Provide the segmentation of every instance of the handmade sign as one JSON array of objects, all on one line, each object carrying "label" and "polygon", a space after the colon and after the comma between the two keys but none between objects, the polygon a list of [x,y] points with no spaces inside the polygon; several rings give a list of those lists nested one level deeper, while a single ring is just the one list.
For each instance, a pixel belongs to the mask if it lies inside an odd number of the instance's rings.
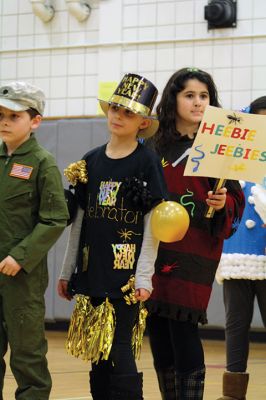
[{"label": "handmade sign", "polygon": [[184,175],[197,176],[205,176],[223,179],[245,180],[262,184],[266,173],[266,116],[243,113],[235,111],[227,110],[211,106],[207,106],[199,128],[185,168]]}]

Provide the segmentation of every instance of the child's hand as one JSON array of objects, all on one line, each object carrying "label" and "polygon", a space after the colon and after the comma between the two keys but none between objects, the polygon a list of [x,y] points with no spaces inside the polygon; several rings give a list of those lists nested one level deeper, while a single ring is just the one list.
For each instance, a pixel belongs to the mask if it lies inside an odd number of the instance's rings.
[{"label": "child's hand", "polygon": [[224,208],[226,202],[226,198],[227,188],[224,187],[219,189],[214,193],[211,191],[208,192],[208,199],[206,199],[207,205],[213,208],[217,211],[222,209],[223,208]]},{"label": "child's hand", "polygon": [[13,257],[9,256],[8,256],[0,262],[0,273],[11,276],[15,276],[22,268],[16,261]]},{"label": "child's hand", "polygon": [[135,292],[135,298],[139,301],[145,301],[149,298],[151,293],[147,290],[143,288],[139,288],[141,289],[136,289]]},{"label": "child's hand", "polygon": [[72,298],[67,291],[68,281],[66,280],[60,279],[58,282],[57,291],[59,296],[70,301]]}]

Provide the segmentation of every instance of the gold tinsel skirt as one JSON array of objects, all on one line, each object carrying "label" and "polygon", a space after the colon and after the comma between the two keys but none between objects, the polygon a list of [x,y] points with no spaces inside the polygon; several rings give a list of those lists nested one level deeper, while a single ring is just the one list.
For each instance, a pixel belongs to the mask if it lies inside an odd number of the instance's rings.
[{"label": "gold tinsel skirt", "polygon": [[[101,304],[95,307],[91,303],[90,297],[82,295],[76,295],[76,302],[70,322],[66,344],[67,351],[72,355],[76,357],[80,357],[84,360],[96,363],[100,360],[107,360],[111,350],[115,331],[116,321],[114,308],[108,298]],[[140,355],[143,336],[146,325],[147,310],[142,302],[140,301],[138,317],[132,332],[132,347],[135,358],[138,359]]]}]

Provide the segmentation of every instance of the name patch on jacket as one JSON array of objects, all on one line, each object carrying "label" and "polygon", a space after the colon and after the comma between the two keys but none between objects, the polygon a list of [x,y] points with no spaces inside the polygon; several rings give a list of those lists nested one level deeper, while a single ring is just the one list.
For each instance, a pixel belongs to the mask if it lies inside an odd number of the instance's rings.
[{"label": "name patch on jacket", "polygon": [[9,175],[15,177],[28,180],[30,177],[33,170],[33,167],[24,165],[22,164],[14,163],[12,167],[11,171]]}]

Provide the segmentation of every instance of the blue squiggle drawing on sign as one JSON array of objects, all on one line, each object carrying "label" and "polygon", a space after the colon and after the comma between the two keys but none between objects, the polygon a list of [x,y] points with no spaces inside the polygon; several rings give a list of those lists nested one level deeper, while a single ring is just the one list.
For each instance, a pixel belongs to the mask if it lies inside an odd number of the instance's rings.
[{"label": "blue squiggle drawing on sign", "polygon": [[192,157],[191,161],[195,163],[196,163],[196,165],[193,169],[193,172],[199,171],[198,170],[200,164],[199,160],[203,159],[205,157],[205,153],[203,151],[199,150],[199,147],[203,146],[201,145],[195,147],[195,150],[201,154],[201,156],[196,157]]},{"label": "blue squiggle drawing on sign", "polygon": [[193,201],[185,202],[184,199],[186,199],[188,197],[193,197],[194,193],[193,192],[188,190],[187,188],[186,190],[188,194],[184,194],[186,195],[181,196],[180,200],[180,204],[183,206],[192,206],[192,208],[190,212],[190,213],[193,218],[194,214],[195,204]]}]

